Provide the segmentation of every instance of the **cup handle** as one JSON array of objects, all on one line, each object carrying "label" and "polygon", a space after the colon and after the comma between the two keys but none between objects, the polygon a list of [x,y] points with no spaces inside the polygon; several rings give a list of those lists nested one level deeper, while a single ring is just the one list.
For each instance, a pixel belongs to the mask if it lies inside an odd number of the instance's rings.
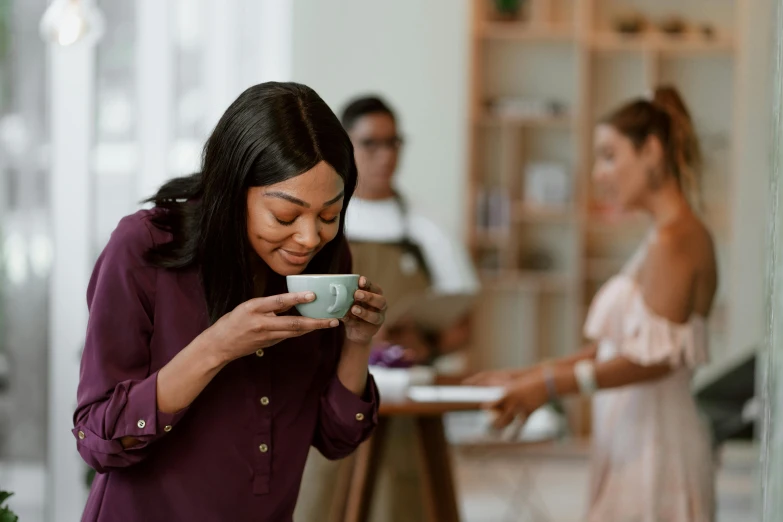
[{"label": "cup handle", "polygon": [[328,313],[332,314],[343,308],[348,304],[349,300],[347,291],[346,287],[342,284],[332,283],[330,286],[330,291],[331,295],[335,296],[334,302],[327,310]]}]

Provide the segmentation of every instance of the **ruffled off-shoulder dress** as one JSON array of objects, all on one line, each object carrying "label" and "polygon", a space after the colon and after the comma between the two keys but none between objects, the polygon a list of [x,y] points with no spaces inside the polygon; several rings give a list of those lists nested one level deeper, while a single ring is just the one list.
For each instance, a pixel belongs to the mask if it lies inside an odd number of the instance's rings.
[{"label": "ruffled off-shoulder dress", "polygon": [[626,271],[610,279],[596,296],[590,308],[585,326],[585,336],[598,342],[598,361],[604,361],[620,356],[642,365],[669,363],[674,370],[662,379],[598,392],[593,402],[593,443],[589,522],[712,522],[714,518],[714,463],[709,430],[700,415],[691,392],[691,380],[694,369],[708,360],[706,319],[696,313],[686,323],[675,323],[654,313],[646,304],[636,278]]}]

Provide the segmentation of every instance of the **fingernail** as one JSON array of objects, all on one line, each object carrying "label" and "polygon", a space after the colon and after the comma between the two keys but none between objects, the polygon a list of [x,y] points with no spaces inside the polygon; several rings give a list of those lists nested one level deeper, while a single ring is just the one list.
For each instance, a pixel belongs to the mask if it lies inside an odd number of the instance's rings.
[{"label": "fingernail", "polygon": [[305,297],[308,300],[312,300],[316,297],[314,293],[310,292],[306,294]]},{"label": "fingernail", "polygon": [[339,325],[339,321],[337,320],[331,320],[329,324],[330,327],[335,327]]},{"label": "fingernail", "polygon": [[362,277],[360,281],[360,286],[365,287],[366,285],[366,278],[364,277]]},{"label": "fingernail", "polygon": [[362,300],[365,298],[365,294],[363,292],[359,291],[357,291],[355,295],[356,298],[360,300]]},{"label": "fingernail", "polygon": [[359,307],[353,307],[353,308],[352,312],[356,315],[360,315],[362,313],[362,309]]}]

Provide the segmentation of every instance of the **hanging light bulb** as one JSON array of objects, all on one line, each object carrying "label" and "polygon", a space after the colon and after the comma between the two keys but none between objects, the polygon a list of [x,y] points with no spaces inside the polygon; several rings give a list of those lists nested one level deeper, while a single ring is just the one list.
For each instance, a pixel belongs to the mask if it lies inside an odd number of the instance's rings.
[{"label": "hanging light bulb", "polygon": [[45,12],[41,20],[39,29],[42,37],[45,41],[55,43],[61,46],[68,46],[80,41],[94,43],[101,37],[104,31],[104,21],[103,16],[91,0],[54,0]]}]

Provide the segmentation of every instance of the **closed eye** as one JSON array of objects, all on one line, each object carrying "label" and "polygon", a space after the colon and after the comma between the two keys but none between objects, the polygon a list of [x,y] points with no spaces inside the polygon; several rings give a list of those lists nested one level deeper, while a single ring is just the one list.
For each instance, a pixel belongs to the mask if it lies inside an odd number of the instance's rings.
[{"label": "closed eye", "polygon": [[[323,223],[328,224],[332,224],[336,222],[339,218],[339,215],[329,219],[324,218],[320,218]],[[296,218],[293,220],[289,221],[285,221],[275,217],[276,221],[280,224],[284,226],[289,226],[293,224],[296,220]]]}]

